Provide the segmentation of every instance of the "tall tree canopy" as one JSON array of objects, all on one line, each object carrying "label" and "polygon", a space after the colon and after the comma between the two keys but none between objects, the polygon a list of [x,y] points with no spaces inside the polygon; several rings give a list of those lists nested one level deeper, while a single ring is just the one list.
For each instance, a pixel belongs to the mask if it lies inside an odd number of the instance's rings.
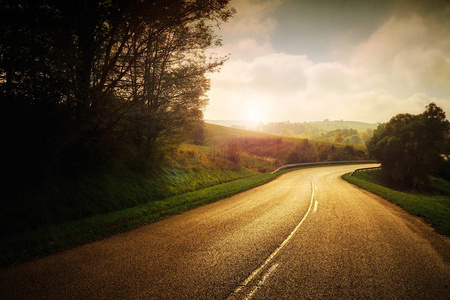
[{"label": "tall tree canopy", "polygon": [[388,123],[380,124],[374,133],[373,137],[367,144],[368,152],[382,164],[382,168],[386,176],[391,183],[403,188],[414,188],[418,182],[426,182],[429,175],[436,171],[439,166],[443,161],[442,155],[447,150],[443,148],[449,131],[449,123],[443,110],[434,103],[430,103],[422,114],[417,115],[407,114],[399,114],[393,117]]},{"label": "tall tree canopy", "polygon": [[30,173],[32,165],[38,174],[45,172],[57,173],[59,169],[67,169],[66,163],[94,160],[107,155],[120,155],[146,163],[157,157],[162,150],[172,145],[178,134],[202,118],[202,108],[208,103],[205,94],[209,87],[207,73],[216,71],[226,58],[209,55],[209,49],[220,45],[220,39],[214,33],[214,27],[228,20],[234,12],[227,0],[53,0],[2,0],[0,36],[0,91],[2,107],[1,120],[5,135],[8,139],[9,155],[16,158],[15,169],[18,162]]}]

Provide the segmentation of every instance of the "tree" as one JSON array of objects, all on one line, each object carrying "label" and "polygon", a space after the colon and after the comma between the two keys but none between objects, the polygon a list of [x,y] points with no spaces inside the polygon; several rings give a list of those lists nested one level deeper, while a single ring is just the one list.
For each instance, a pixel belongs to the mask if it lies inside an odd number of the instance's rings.
[{"label": "tree", "polygon": [[360,132],[360,137],[362,141],[363,144],[366,144],[370,139],[373,135],[373,129],[367,129],[367,130],[361,133]]},{"label": "tree", "polygon": [[62,1],[56,0],[4,0],[2,6],[0,32],[0,91],[2,107],[1,114],[2,128],[7,128],[8,139],[11,143],[10,153],[30,174],[30,165],[36,165],[38,170],[34,177],[44,172],[57,173],[67,162],[80,161],[98,161],[99,155],[104,157],[121,153],[144,162],[158,156],[179,141],[178,137],[202,118],[202,109],[207,103],[206,92],[210,86],[206,73],[216,71],[226,58],[207,56],[207,50],[220,44],[220,40],[214,33],[213,28],[228,19],[235,11],[228,6],[229,0],[119,0],[115,1],[75,0]]},{"label": "tree", "polygon": [[299,158],[299,162],[313,162],[317,160],[317,156],[316,149],[310,143],[308,139],[303,139],[302,141],[295,146],[295,150],[298,155]]},{"label": "tree", "polygon": [[334,142],[340,143],[344,142],[344,138],[341,132],[338,132],[334,140]]},{"label": "tree", "polygon": [[344,143],[353,144],[361,144],[363,143],[359,135],[353,135],[346,137],[344,141]]},{"label": "tree", "polygon": [[405,114],[399,114],[395,116],[387,123],[379,125],[372,138],[367,144],[368,151],[370,155],[378,160],[382,165],[383,172],[390,183],[402,188],[414,189],[418,183],[426,183],[429,175],[434,173],[442,162],[442,154],[444,142],[449,130],[449,123],[443,110],[434,103],[430,103],[422,114],[417,115]]}]

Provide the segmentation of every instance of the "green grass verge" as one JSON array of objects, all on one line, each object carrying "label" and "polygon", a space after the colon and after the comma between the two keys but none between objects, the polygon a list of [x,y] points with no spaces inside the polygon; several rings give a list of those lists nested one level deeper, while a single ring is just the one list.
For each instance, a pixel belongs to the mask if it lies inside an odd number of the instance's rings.
[{"label": "green grass verge", "polygon": [[195,207],[222,199],[266,183],[287,172],[287,171],[274,174],[267,173],[236,180],[229,182],[167,198],[162,200],[154,201],[113,212],[98,215],[87,218],[50,227],[25,231],[14,235],[0,238],[0,265],[5,266],[41,255],[49,254],[58,250],[71,247],[88,242],[132,228],[161,219],[166,216],[182,212]]},{"label": "green grass verge", "polygon": [[7,199],[8,205],[4,205],[0,211],[0,236],[21,232],[31,228],[48,227],[141,205],[154,201],[159,201],[164,199],[228,182],[254,176],[262,173],[244,168],[236,170],[214,168],[194,170],[171,167],[162,168],[155,174],[149,177],[135,171],[123,164],[118,163],[78,176],[61,179],[57,178],[48,184],[43,185],[39,190],[26,194],[22,190],[17,198]]},{"label": "green grass verge", "polygon": [[[430,223],[436,230],[438,232],[445,235],[450,235],[450,197],[447,195],[432,195],[407,193],[394,190],[381,185],[379,178],[379,173],[378,169],[373,171],[366,171],[357,173],[352,176],[350,174],[346,174],[341,178],[357,186],[375,194],[399,206],[408,212],[417,216],[422,217],[425,221]],[[434,185],[438,184],[444,191],[448,187],[448,183],[444,181],[444,183],[439,181]]]},{"label": "green grass verge", "polygon": [[[248,171],[242,170],[243,174],[230,174],[234,176],[248,176],[243,178],[205,188],[187,192],[158,200],[153,199],[143,204],[107,213],[103,213],[77,220],[56,225],[27,230],[12,235],[0,237],[0,266],[4,267],[13,263],[52,253],[59,250],[68,248],[82,244],[145,224],[162,219],[163,217],[175,214],[234,195],[266,183],[285,173],[299,169],[310,168],[319,166],[307,166],[305,167],[282,170],[274,174],[266,173],[252,176]],[[207,176],[205,171],[201,177]],[[188,180],[185,177],[182,181]]]}]

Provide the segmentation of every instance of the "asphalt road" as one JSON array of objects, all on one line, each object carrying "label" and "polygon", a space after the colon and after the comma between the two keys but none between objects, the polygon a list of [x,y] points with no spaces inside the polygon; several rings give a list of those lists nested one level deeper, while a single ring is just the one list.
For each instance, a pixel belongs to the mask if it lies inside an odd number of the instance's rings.
[{"label": "asphalt road", "polygon": [[314,168],[290,172],[265,185],[229,198],[114,236],[8,268],[0,270],[0,299],[325,299],[450,299],[450,239],[435,233],[428,225],[391,204],[342,180],[340,176],[361,166],[352,165]]}]

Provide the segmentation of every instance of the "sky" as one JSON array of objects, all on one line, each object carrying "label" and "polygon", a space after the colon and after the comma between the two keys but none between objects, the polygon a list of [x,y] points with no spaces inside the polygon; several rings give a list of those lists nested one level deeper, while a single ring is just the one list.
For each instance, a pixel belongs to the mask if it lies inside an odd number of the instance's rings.
[{"label": "sky", "polygon": [[208,93],[209,103],[204,112],[205,120],[246,120],[260,122],[301,122],[320,121],[324,119],[369,122],[367,123],[386,122],[399,113],[422,113],[428,103],[434,102],[450,116],[450,0],[246,0],[230,0],[237,13],[217,31],[223,41],[223,46],[214,50],[216,54],[230,56],[218,72],[210,74],[211,88]]}]

